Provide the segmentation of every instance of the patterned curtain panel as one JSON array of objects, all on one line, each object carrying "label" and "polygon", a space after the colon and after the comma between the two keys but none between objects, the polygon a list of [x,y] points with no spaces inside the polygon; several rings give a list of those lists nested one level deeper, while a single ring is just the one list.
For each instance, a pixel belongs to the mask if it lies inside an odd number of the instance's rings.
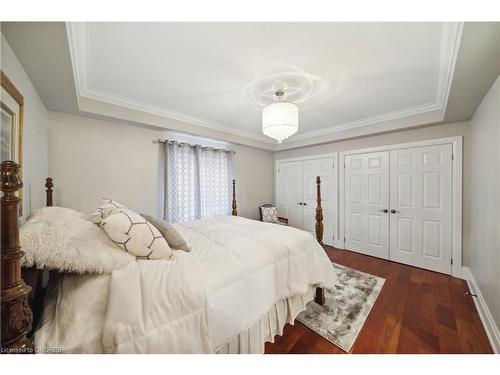
[{"label": "patterned curtain panel", "polygon": [[165,142],[163,145],[166,171],[165,175],[166,179],[165,184],[166,189],[165,198],[164,218],[171,222],[183,222],[203,218],[207,218],[230,214],[231,206],[231,184],[233,172],[232,164],[233,160],[232,153],[221,151],[206,149],[199,146],[192,146],[175,142]]}]

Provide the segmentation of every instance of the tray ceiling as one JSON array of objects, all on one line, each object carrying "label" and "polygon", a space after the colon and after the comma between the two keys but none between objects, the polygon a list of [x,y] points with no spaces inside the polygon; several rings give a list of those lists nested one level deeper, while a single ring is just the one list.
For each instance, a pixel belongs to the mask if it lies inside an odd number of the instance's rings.
[{"label": "tray ceiling", "polygon": [[333,138],[340,132],[355,129],[360,135],[383,131],[387,127],[406,127],[443,120],[462,29],[461,23],[152,23],[67,23],[67,31],[80,110],[113,116],[136,113],[148,114],[189,124],[191,133],[198,127],[207,128],[257,141],[276,149],[274,141],[261,134],[261,107],[272,101],[268,92],[275,86],[290,87],[290,100],[300,106],[300,130],[280,147],[310,140]]}]

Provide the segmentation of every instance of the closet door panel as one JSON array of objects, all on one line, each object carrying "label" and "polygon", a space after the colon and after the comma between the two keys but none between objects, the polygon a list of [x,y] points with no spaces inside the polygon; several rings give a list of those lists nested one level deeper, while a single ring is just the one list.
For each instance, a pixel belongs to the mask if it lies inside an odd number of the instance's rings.
[{"label": "closet door panel", "polygon": [[390,190],[391,202],[391,221],[390,259],[396,261],[407,264],[449,274],[451,273],[451,222],[452,174],[451,145],[447,144],[391,151],[391,186]]},{"label": "closet door panel", "polygon": [[290,226],[302,228],[303,224],[303,214],[302,205],[298,204],[302,202],[302,162],[287,162],[285,163],[280,163],[277,175],[278,192],[277,201],[278,212],[279,216],[287,218]]},{"label": "closet door panel", "polygon": [[345,245],[347,249],[386,259],[388,259],[389,213],[383,211],[389,209],[389,152],[379,152],[367,154],[351,155],[345,157],[345,179],[344,183],[345,191],[344,201],[345,209]]}]

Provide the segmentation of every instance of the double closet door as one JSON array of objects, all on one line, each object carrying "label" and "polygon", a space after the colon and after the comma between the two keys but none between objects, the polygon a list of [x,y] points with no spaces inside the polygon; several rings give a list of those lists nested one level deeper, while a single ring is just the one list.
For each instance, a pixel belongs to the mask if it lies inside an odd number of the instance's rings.
[{"label": "double closet door", "polygon": [[289,225],[310,232],[315,235],[316,195],[316,177],[320,175],[321,181],[321,188],[323,215],[324,233],[323,239],[324,243],[333,246],[333,230],[334,226],[333,205],[336,198],[335,193],[333,190],[334,185],[334,157],[323,158],[299,161],[279,162],[276,171],[277,194],[276,199],[279,215],[288,219]]},{"label": "double closet door", "polygon": [[344,206],[345,240],[345,248],[373,256],[448,274],[451,274],[452,200],[452,144],[439,145],[345,156]]}]

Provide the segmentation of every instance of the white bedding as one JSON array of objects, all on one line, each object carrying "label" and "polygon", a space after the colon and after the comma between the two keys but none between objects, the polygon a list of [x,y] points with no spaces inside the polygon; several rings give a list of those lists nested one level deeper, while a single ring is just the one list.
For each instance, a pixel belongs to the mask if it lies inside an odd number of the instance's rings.
[{"label": "white bedding", "polygon": [[[66,352],[161,353],[212,353],[258,321],[278,302],[289,297],[306,294],[312,285],[332,287],[337,280],[332,265],[324,251],[311,234],[294,228],[229,216],[174,225],[192,249],[191,253],[176,250],[173,261],[137,261],[120,270],[114,271],[111,276],[98,276],[101,287],[95,290],[95,281],[89,276],[69,276],[62,280],[58,292],[48,302],[42,327],[36,332],[35,341],[36,346],[60,346]],[[86,342],[79,341],[76,337],[84,337]],[[75,282],[75,278],[82,278],[82,283]],[[89,328],[88,320],[93,321]]]}]

